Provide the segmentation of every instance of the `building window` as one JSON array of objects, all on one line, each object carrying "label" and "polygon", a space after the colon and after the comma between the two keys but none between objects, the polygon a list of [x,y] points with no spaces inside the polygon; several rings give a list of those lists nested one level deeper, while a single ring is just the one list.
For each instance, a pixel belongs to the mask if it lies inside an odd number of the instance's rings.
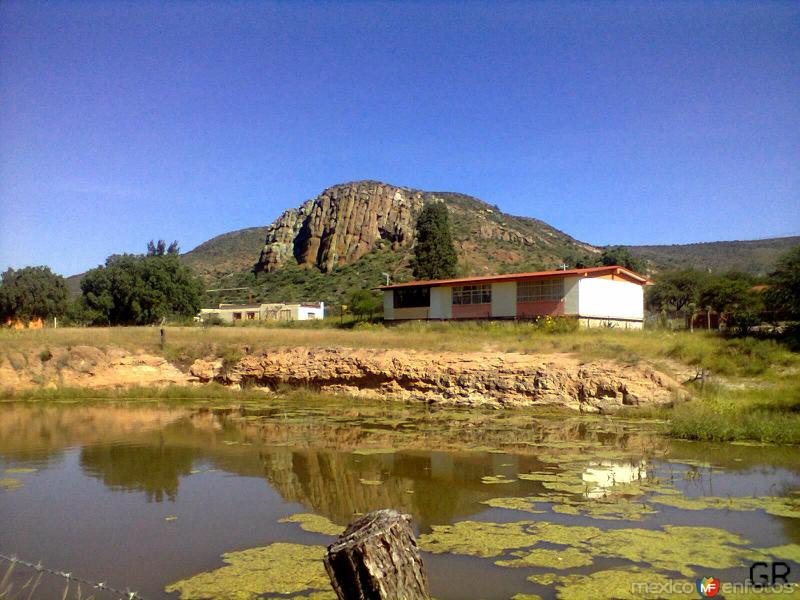
[{"label": "building window", "polygon": [[452,291],[452,305],[478,304],[491,304],[491,284],[485,284],[483,285],[471,285],[459,287],[454,287]]},{"label": "building window", "polygon": [[411,288],[397,289],[394,290],[394,308],[409,308],[430,307],[430,288],[426,287],[409,287]]},{"label": "building window", "polygon": [[256,318],[256,313],[254,312],[247,312],[247,319],[250,320],[255,320]]},{"label": "building window", "polygon": [[551,279],[517,282],[517,302],[559,301],[564,297],[564,290],[563,279]]},{"label": "building window", "polygon": [[240,312],[234,312],[233,315],[233,319],[234,321],[243,319],[242,318],[242,313]]}]

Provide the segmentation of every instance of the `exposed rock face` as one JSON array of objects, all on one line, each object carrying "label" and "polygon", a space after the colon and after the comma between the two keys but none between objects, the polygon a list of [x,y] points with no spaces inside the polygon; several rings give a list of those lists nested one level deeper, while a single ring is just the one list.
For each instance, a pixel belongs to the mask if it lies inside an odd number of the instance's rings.
[{"label": "exposed rock face", "polygon": [[117,349],[102,350],[88,346],[76,346],[69,349],[55,348],[46,352],[33,351],[28,353],[15,352],[6,357],[0,356],[0,389],[5,387],[20,389],[42,386],[54,388],[58,386],[96,388],[113,387],[183,385],[195,380],[161,357],[145,354],[133,354]]},{"label": "exposed rock face", "polygon": [[300,265],[316,267],[328,272],[337,266],[354,262],[373,249],[379,240],[387,240],[396,248],[410,243],[414,236],[416,217],[423,204],[423,193],[372,181],[361,181],[335,186],[327,189],[314,199],[307,201],[298,208],[286,211],[268,229],[264,247],[259,260],[258,268],[268,271],[275,271],[293,259]]},{"label": "exposed rock face", "polygon": [[647,367],[624,365],[608,361],[583,363],[568,355],[480,354],[435,353],[394,350],[312,349],[296,348],[245,357],[224,373],[220,365],[204,361],[195,361],[190,372],[202,381],[215,380],[226,384],[276,387],[281,384],[317,386],[323,390],[370,397],[386,397],[434,403],[504,407],[543,405],[559,405],[586,412],[610,412],[626,406],[670,404],[680,389],[677,382]]}]

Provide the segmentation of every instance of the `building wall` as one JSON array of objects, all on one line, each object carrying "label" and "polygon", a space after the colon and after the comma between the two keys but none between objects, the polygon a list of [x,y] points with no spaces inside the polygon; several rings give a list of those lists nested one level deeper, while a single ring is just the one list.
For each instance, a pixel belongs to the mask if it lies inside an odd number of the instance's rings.
[{"label": "building wall", "polygon": [[[310,314],[315,314],[317,319],[324,319],[324,303],[320,308],[308,307],[303,307],[298,304],[263,304],[258,307],[241,308],[228,306],[216,309],[201,309],[199,316],[199,320],[207,320],[215,317],[226,323],[234,323],[234,313],[241,313],[241,321],[246,322],[250,320],[277,320],[281,321],[298,320],[308,320]],[[248,319],[248,313],[255,313],[254,319]]]},{"label": "building wall", "polygon": [[383,311],[385,320],[392,320],[395,318],[394,311],[394,290],[383,290]]},{"label": "building wall", "polygon": [[643,329],[643,321],[631,321],[616,319],[582,318],[578,318],[578,323],[581,328],[596,328],[600,327],[622,329],[630,329],[639,330]]},{"label": "building wall", "polygon": [[492,317],[492,304],[487,303],[487,304],[452,305],[452,318],[457,319],[486,319]]},{"label": "building wall", "polygon": [[564,279],[564,299],[563,314],[568,315],[577,315],[579,311],[578,301],[579,293],[579,283],[582,278],[576,277],[568,277]]},{"label": "building wall", "polygon": [[581,325],[586,327],[605,326],[612,322],[623,328],[640,328],[644,314],[642,286],[619,278],[613,279],[597,277],[565,277],[564,282],[564,296],[562,300],[527,302],[517,302],[517,282],[502,282],[492,284],[492,299],[490,304],[452,305],[452,287],[433,287],[430,291],[430,307],[396,309],[393,305],[393,290],[384,291],[384,316],[385,320],[424,319],[451,319],[526,318],[548,315],[555,316],[575,316],[580,318]]},{"label": "building wall", "polygon": [[430,307],[415,307],[413,308],[393,308],[393,319],[399,320],[412,319],[429,319]]},{"label": "building wall", "polygon": [[448,319],[452,318],[452,288],[448,287],[432,287],[430,290],[430,318],[435,319]]},{"label": "building wall", "polygon": [[544,301],[532,301],[516,303],[516,316],[519,318],[531,318],[548,315],[553,316],[560,316],[564,315],[564,300],[546,300]]},{"label": "building wall", "polygon": [[313,319],[320,320],[324,318],[324,303],[320,303],[320,308],[299,306],[297,310],[298,310],[298,320],[309,320]]},{"label": "building wall", "polygon": [[504,282],[502,283],[494,283],[491,287],[491,317],[514,317],[517,313],[517,286],[516,282]]},{"label": "building wall", "polygon": [[643,286],[625,281],[596,278],[580,278],[578,285],[578,313],[580,317],[592,317],[606,319],[621,319],[642,320],[644,316]]}]

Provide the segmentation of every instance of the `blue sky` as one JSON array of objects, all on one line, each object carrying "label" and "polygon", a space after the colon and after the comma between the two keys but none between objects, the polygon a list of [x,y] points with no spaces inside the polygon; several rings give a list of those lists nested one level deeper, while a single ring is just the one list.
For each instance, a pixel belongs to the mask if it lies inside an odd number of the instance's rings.
[{"label": "blue sky", "polygon": [[0,3],[0,269],[43,263],[66,275],[98,265],[111,253],[142,251],[150,238],[178,239],[184,251],[222,232],[270,223],[279,214],[335,183],[368,178],[421,189],[468,193],[500,206],[506,212],[540,218],[578,238],[596,244],[678,243],[800,234],[800,3],[794,2],[300,2],[4,2]]}]

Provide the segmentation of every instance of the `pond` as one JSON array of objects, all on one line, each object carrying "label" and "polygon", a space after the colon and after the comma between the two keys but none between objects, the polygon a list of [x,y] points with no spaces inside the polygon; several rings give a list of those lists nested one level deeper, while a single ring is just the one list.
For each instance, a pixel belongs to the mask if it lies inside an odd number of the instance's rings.
[{"label": "pond", "polygon": [[[641,585],[663,585],[696,598],[695,580],[714,576],[724,582],[745,582],[753,562],[786,561],[792,582],[800,575],[800,459],[797,448],[669,441],[657,434],[658,423],[600,417],[515,411],[435,410],[424,406],[349,400],[307,403],[270,397],[235,407],[193,401],[191,406],[153,402],[7,403],[0,405],[0,552],[153,598],[333,597],[320,558],[337,533],[360,514],[379,508],[395,508],[412,516],[433,596],[441,600],[460,599],[643,597]],[[61,596],[65,581],[47,574],[35,592],[41,597]],[[21,585],[31,572],[19,566],[10,578]],[[92,590],[96,598],[115,597]],[[0,560],[0,580],[7,566]]]}]

